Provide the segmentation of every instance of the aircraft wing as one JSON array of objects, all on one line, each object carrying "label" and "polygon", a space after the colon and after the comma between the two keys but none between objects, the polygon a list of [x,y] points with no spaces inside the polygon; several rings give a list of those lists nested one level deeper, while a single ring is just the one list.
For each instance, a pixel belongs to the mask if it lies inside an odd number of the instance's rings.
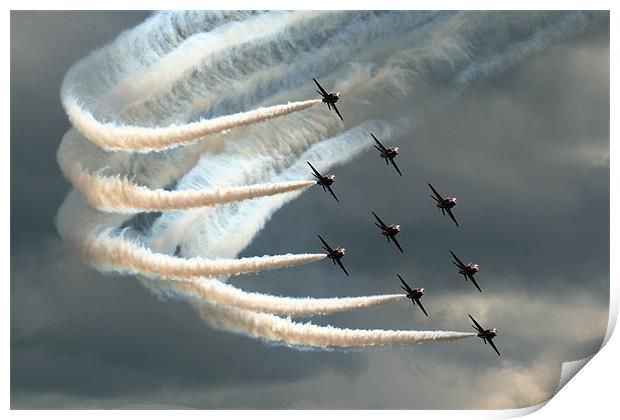
[{"label": "aircraft wing", "polygon": [[428,314],[425,309],[421,303],[419,299],[415,299],[415,301],[420,307],[426,316],[428,317]]},{"label": "aircraft wing", "polygon": [[388,229],[387,225],[379,218],[377,214],[373,211],[372,213],[376,219],[379,223],[380,227],[383,229]]},{"label": "aircraft wing", "polygon": [[341,259],[337,259],[336,262],[345,273],[348,277],[349,275],[347,271],[344,266],[340,260]]},{"label": "aircraft wing", "polygon": [[451,209],[447,208],[445,209],[449,216],[454,222],[457,226],[458,227],[459,225],[452,212]]},{"label": "aircraft wing", "polygon": [[311,168],[315,176],[321,179],[323,178],[321,174],[308,162],[307,162],[308,164]]},{"label": "aircraft wing", "polygon": [[487,340],[488,342],[498,355],[498,356],[502,356],[501,355],[497,348],[493,342],[491,338],[487,338]]},{"label": "aircraft wing", "polygon": [[474,323],[476,327],[479,331],[484,331],[484,329],[469,313],[468,315],[470,318]]},{"label": "aircraft wing", "polygon": [[331,106],[332,106],[334,110],[340,118],[342,122],[344,121],[342,116],[339,111],[335,103],[332,103]]},{"label": "aircraft wing", "polygon": [[380,150],[381,151],[385,152],[386,150],[386,149],[379,140],[375,137],[373,133],[370,133],[373,138],[375,142],[378,146]]},{"label": "aircraft wing", "polygon": [[402,174],[395,162],[393,158],[390,157],[388,158],[390,162],[394,167],[401,177],[402,175]]},{"label": "aircraft wing", "polygon": [[319,89],[322,95],[327,96],[328,96],[328,94],[324,89],[319,83],[316,79],[313,78],[313,80]]},{"label": "aircraft wing", "polygon": [[335,199],[338,203],[339,201],[335,194],[331,188],[331,186],[327,185],[326,186],[326,187],[334,198],[335,198]]},{"label": "aircraft wing", "polygon": [[400,251],[400,252],[404,254],[404,252],[400,245],[396,239],[395,236],[392,236],[391,238],[393,242],[394,242],[396,246]]},{"label": "aircraft wing", "polygon": [[317,235],[318,237],[326,248],[327,248],[327,251],[331,253],[332,252],[334,251],[326,242],[320,235]]},{"label": "aircraft wing", "polygon": [[467,276],[479,291],[481,294],[482,292],[479,286],[472,275],[470,274],[467,275]]},{"label": "aircraft wing", "polygon": [[450,250],[449,252],[450,252],[454,259],[458,262],[458,266],[463,267],[465,267],[464,263]]},{"label": "aircraft wing", "polygon": [[444,201],[443,197],[436,191],[430,183],[428,183],[429,186],[435,195],[440,201]]},{"label": "aircraft wing", "polygon": [[403,289],[408,292],[412,292],[412,290],[409,286],[399,274],[397,274],[397,275],[401,282],[404,286],[404,288]]}]

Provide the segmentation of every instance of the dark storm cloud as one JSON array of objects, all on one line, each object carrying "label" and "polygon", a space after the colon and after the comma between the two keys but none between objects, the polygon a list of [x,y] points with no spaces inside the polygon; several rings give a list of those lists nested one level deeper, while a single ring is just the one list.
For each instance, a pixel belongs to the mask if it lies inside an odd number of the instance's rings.
[{"label": "dark storm cloud", "polygon": [[91,50],[112,40],[123,30],[140,23],[149,14],[145,12],[33,12],[13,11],[11,16],[11,185],[20,184],[21,188],[11,188],[11,251],[55,233],[51,220],[69,187],[56,164],[55,156],[59,141],[70,126],[60,103],[59,93],[62,80],[69,67]]},{"label": "dark storm cloud", "polygon": [[[606,325],[609,276],[609,65],[608,26],[552,48],[470,90],[438,111],[420,97],[410,109],[416,128],[400,138],[402,178],[370,152],[345,167],[335,169],[340,205],[318,190],[310,190],[278,212],[243,255],[320,250],[316,233],[323,234],[334,245],[346,245],[349,279],[327,262],[232,279],[241,288],[291,296],[339,296],[399,292],[396,271],[413,284],[426,287],[425,305],[432,317],[424,317],[406,303],[316,319],[318,323],[362,327],[469,330],[466,313],[475,313],[479,321],[501,328],[497,343],[505,357],[499,359],[477,339],[441,345],[345,352],[302,352],[207,328],[186,302],[158,300],[130,277],[101,275],[68,255],[53,230],[52,218],[68,187],[55,164],[55,149],[69,125],[58,98],[59,83],[70,65],[90,50],[114,38],[119,31],[142,21],[146,13],[16,13],[12,14],[11,147],[12,152],[11,377],[13,408],[181,406],[211,408],[450,408],[525,405],[541,401],[553,391],[561,361],[585,357],[599,347]],[[426,184],[430,180],[443,193],[460,197],[455,213],[463,227],[457,229],[433,207]],[[454,249],[463,260],[480,262],[483,296],[454,272],[447,249]],[[377,234],[370,210],[404,227],[399,239],[406,252],[404,256]],[[43,122],[34,126],[29,118],[35,112]]]}]

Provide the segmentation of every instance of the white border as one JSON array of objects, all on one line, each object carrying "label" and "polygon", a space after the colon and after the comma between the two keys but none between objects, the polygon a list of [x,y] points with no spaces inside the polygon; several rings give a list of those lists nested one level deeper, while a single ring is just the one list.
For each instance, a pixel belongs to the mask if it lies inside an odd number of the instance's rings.
[{"label": "white border", "polygon": [[[617,319],[618,303],[618,290],[617,281],[611,281],[610,294],[610,317],[603,351],[596,355],[580,375],[579,380],[573,381],[563,389],[566,382],[562,380],[558,389],[562,391],[546,404],[519,410],[465,411],[392,411],[382,414],[397,419],[410,419],[413,414],[418,418],[444,419],[449,418],[505,418],[528,414],[546,405],[544,409],[536,412],[532,418],[544,419],[560,417],[569,419],[596,416],[609,417],[609,413],[617,412],[616,401],[617,395],[614,379],[618,377],[620,348],[617,338],[610,340]],[[616,58],[617,32],[613,25],[614,7],[612,1],[566,1],[560,2],[524,0],[520,1],[505,1],[501,3],[480,0],[464,2],[452,1],[418,2],[386,0],[380,2],[330,2],[323,0],[308,2],[273,0],[249,3],[241,0],[232,0],[212,2],[179,0],[172,3],[159,0],[123,2],[116,0],[101,2],[90,2],[61,0],[53,3],[54,9],[108,10],[169,9],[197,9],[371,9],[452,9],[470,10],[483,9],[550,9],[567,10],[572,9],[611,10],[611,69],[617,68]],[[138,415],[147,415],[153,418],[167,418],[172,414],[181,417],[205,416],[200,411],[176,411],[172,413],[165,411],[91,411],[87,413],[75,411],[10,411],[11,416],[25,418],[43,415],[52,419],[81,418],[86,414],[91,418],[105,418],[112,416],[123,418]],[[3,68],[5,84],[3,110],[5,139],[9,139],[10,81],[9,71],[10,43],[10,9],[23,10],[48,10],[53,5],[44,1],[10,1],[3,2],[8,8],[3,19],[5,33],[3,51],[6,62]],[[237,416],[275,419],[293,416],[303,419],[317,416],[361,419],[374,418],[380,414],[373,411],[298,411],[293,414],[288,411],[222,411],[210,410],[208,416],[232,418]],[[5,290],[3,310],[5,319],[2,350],[4,373],[1,387],[7,413],[10,406],[10,332],[10,313],[9,260],[3,264]],[[9,205],[2,207],[5,239],[2,244],[5,258],[10,259],[10,244],[8,236],[10,229]],[[8,197],[10,189],[10,154],[8,150],[1,154],[5,196]],[[591,359],[568,363],[563,366],[562,375],[564,379],[570,378]],[[611,240],[610,249],[611,262],[617,254],[617,223],[612,216],[610,223]],[[615,209],[619,203],[615,193],[617,189],[618,170],[611,166],[611,208]],[[617,96],[617,87],[611,78],[611,115],[613,115],[614,100]],[[616,138],[615,120],[611,119],[610,139]],[[611,279],[617,279],[618,268],[612,264],[610,274]],[[615,148],[612,140],[609,151],[613,157]],[[3,143],[10,149],[9,140]]]}]

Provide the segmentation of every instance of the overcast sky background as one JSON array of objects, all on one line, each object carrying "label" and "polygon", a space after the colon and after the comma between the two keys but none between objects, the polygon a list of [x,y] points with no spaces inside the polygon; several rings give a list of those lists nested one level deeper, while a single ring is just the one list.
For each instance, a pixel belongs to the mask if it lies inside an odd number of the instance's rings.
[{"label": "overcast sky background", "polygon": [[[396,271],[413,285],[427,288],[424,304],[431,316],[427,318],[406,302],[363,311],[318,318],[317,323],[366,328],[470,330],[466,313],[473,313],[482,324],[499,328],[500,358],[478,338],[445,344],[352,351],[304,351],[274,346],[204,326],[196,312],[185,302],[159,300],[129,276],[105,276],[85,266],[63,246],[53,225],[53,217],[70,187],[58,169],[54,155],[62,136],[70,127],[59,100],[60,83],[68,68],[89,51],[114,39],[120,31],[142,22],[148,12],[12,12],[11,25],[11,408],[134,408],[138,407],[249,408],[420,408],[515,408],[542,402],[556,387],[561,362],[586,357],[599,348],[607,325],[609,278],[609,23],[527,59],[519,65],[468,90],[438,113],[429,112],[413,132],[399,139],[401,178],[371,151],[347,166],[335,169],[340,205],[318,189],[310,190],[278,212],[243,255],[258,255],[319,249],[315,233],[323,233],[333,244],[346,246],[349,279],[327,262],[236,278],[231,281],[246,290],[294,296],[341,296],[399,292]],[[459,231],[434,208],[425,183],[432,182],[442,193],[460,198],[455,213],[462,227]],[[404,257],[377,235],[370,209],[404,228],[398,239],[406,252]],[[454,271],[448,250],[482,265],[478,278],[483,297]]]}]

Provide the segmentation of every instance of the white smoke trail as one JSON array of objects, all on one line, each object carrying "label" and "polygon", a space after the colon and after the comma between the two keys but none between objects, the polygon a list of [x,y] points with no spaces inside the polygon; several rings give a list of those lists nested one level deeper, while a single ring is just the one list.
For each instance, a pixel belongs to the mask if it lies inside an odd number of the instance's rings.
[{"label": "white smoke trail", "polygon": [[407,296],[401,294],[335,298],[297,298],[273,296],[256,293],[248,293],[217,280],[205,279],[174,284],[174,292],[178,294],[180,292],[203,303],[228,306],[247,311],[300,317],[305,316],[322,315],[368,308],[393,303],[403,299]]},{"label": "white smoke trail", "polygon": [[113,213],[130,213],[185,210],[200,207],[212,206],[301,190],[315,185],[315,181],[299,181],[262,184],[223,188],[216,187],[203,190],[169,191],[162,189],[150,189],[132,182],[127,179],[118,175],[112,175],[108,176],[100,174],[94,175],[83,169],[83,165],[94,165],[92,152],[90,156],[90,160],[83,158],[90,155],[85,149],[74,131],[69,131],[63,138],[58,151],[58,163],[64,175],[89,203],[93,207],[101,211]]},{"label": "white smoke trail", "polygon": [[262,122],[285,115],[303,110],[321,103],[320,99],[302,101],[260,108],[254,110],[176,126],[176,125],[160,128],[133,126],[119,126],[113,123],[101,123],[94,116],[83,109],[69,96],[62,94],[63,105],[74,127],[80,131],[83,135],[103,149],[114,151],[130,151],[144,153],[166,149],[195,142],[208,135],[220,133],[231,129]]},{"label": "white smoke trail", "polygon": [[319,26],[314,20],[304,26],[294,26],[270,39],[262,45],[249,44],[244,48],[235,48],[219,59],[215,56],[211,65],[206,65],[176,82],[173,91],[167,95],[153,98],[145,103],[128,111],[129,118],[158,124],[197,119],[199,115],[218,115],[252,107],[275,92],[288,91],[297,87],[304,89],[302,97],[315,89],[309,77],[331,73],[353,61],[367,50],[370,43],[401,33],[403,28],[420,28],[437,18],[449,14],[445,12],[402,13],[396,14],[384,11],[335,12],[321,17]]},{"label": "white smoke trail", "polygon": [[205,66],[209,58],[243,44],[254,45],[262,40],[279,34],[284,30],[304,22],[311,21],[320,16],[332,12],[311,12],[295,11],[256,15],[242,21],[234,21],[226,23],[207,33],[199,33],[186,39],[176,48],[145,70],[127,77],[103,95],[99,104],[101,108],[114,110],[120,115],[127,107],[135,105],[170,89],[177,80],[183,76],[185,72],[200,65]]},{"label": "white smoke trail", "polygon": [[180,281],[195,281],[201,278],[231,276],[288,267],[318,261],[325,258],[326,254],[293,254],[236,259],[216,258],[181,258],[155,252],[142,246],[137,238],[130,238],[131,231],[126,229],[120,234],[112,227],[121,224],[125,216],[116,214],[103,214],[89,207],[75,191],[71,191],[59,210],[56,226],[63,239],[77,251],[84,260],[99,270],[142,275],[151,278]]},{"label": "white smoke trail", "polygon": [[114,110],[104,110],[97,112],[94,108],[100,108],[102,97],[121,82],[147,71],[172,52],[187,39],[195,35],[216,31],[229,24],[247,20],[265,13],[249,11],[224,11],[205,14],[201,12],[161,12],[153,15],[140,25],[132,30],[122,32],[115,41],[102,48],[92,52],[84,59],[75,64],[66,74],[63,86],[70,86],[73,90],[68,93],[72,98],[95,113],[99,117],[110,113],[116,117]]},{"label": "white smoke trail", "polygon": [[234,187],[216,188],[200,191],[167,191],[162,189],[152,190],[116,176],[93,176],[75,166],[69,170],[62,170],[66,177],[79,192],[84,196],[91,206],[101,211],[115,213],[130,213],[174,211],[225,204],[279,194],[297,191],[316,185],[316,181],[302,181],[260,184]]},{"label": "white smoke trail", "polygon": [[342,348],[355,348],[376,346],[425,344],[439,342],[453,341],[476,336],[468,332],[384,330],[377,329],[371,330],[336,328],[331,326],[318,326],[311,323],[298,323],[272,315],[263,314],[224,307],[216,307],[208,305],[201,305],[197,307],[203,319],[208,323],[213,326],[259,338],[267,341],[282,342],[290,346],[307,346],[323,348],[335,347]]},{"label": "white smoke trail", "polygon": [[157,253],[133,243],[126,238],[103,233],[82,243],[82,255],[85,260],[99,269],[105,271],[112,271],[143,275],[148,277],[169,280],[189,280],[207,277],[232,276],[294,266],[321,260],[325,258],[325,254],[292,254],[273,256],[253,257],[237,259],[208,259],[195,257],[187,259]]}]

